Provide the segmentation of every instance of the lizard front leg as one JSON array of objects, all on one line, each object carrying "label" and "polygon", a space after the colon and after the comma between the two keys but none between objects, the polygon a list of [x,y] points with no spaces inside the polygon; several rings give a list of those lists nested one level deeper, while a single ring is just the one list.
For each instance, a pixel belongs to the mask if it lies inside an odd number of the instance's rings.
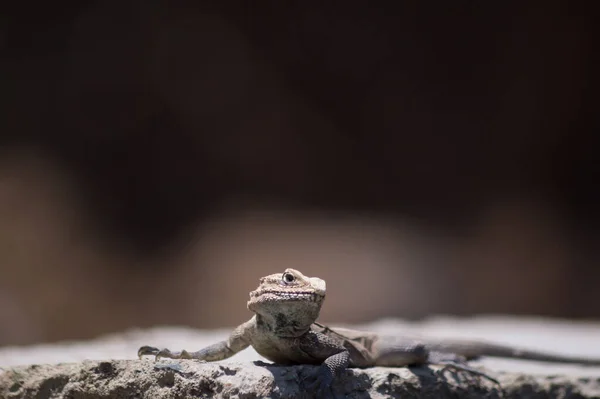
[{"label": "lizard front leg", "polygon": [[141,357],[145,355],[154,355],[157,360],[160,358],[181,359],[193,359],[211,362],[225,359],[230,357],[246,347],[242,347],[238,350],[234,350],[231,346],[229,341],[222,341],[197,351],[191,352],[186,350],[176,351],[172,351],[166,348],[160,349],[149,346],[143,346],[138,351],[138,357]]},{"label": "lizard front leg", "polygon": [[172,351],[168,349],[161,349],[150,346],[142,346],[138,351],[138,358],[147,355],[154,355],[156,361],[160,358],[183,359],[193,359],[211,362],[225,359],[248,347],[250,345],[248,337],[249,331],[254,326],[249,322],[239,326],[233,331],[228,339],[209,346],[194,352],[190,352],[186,350],[178,351]]},{"label": "lizard front leg", "polygon": [[322,359],[322,362],[314,381],[308,386],[308,390],[315,391],[317,397],[332,397],[331,385],[337,375],[344,371],[349,366],[350,360],[350,352],[338,341],[333,339],[322,333],[309,331],[300,341],[299,346],[300,350],[310,357],[316,360]]}]

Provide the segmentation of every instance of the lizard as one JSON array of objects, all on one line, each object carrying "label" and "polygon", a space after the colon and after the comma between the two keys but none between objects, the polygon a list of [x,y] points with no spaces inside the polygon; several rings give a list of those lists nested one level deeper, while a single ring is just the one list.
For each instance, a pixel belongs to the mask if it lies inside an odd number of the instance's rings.
[{"label": "lizard", "polygon": [[600,359],[562,356],[482,341],[466,340],[442,340],[397,336],[386,336],[371,332],[340,328],[330,328],[317,321],[326,293],[326,281],[316,277],[307,277],[299,271],[289,268],[282,273],[272,274],[262,278],[257,289],[251,292],[247,306],[254,314],[251,319],[235,328],[227,339],[196,351],[160,349],[152,346],[142,346],[138,351],[138,358],[149,354],[156,358],[191,359],[211,362],[225,359],[250,346],[266,359],[282,365],[312,364],[320,367],[309,389],[318,391],[319,397],[331,395],[331,385],[335,378],[348,367],[363,368],[379,366],[400,367],[415,365],[439,365],[469,372],[485,377],[498,384],[497,380],[478,370],[471,368],[466,362],[483,356],[590,365],[600,365]]}]

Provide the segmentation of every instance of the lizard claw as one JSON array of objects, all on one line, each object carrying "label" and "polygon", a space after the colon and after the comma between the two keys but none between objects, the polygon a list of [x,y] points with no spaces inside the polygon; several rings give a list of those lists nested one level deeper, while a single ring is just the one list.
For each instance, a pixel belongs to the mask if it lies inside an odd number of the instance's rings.
[{"label": "lizard claw", "polygon": [[484,372],[475,369],[469,366],[461,364],[445,363],[440,371],[442,374],[446,371],[450,369],[466,372],[476,376],[485,378],[486,379],[499,386],[501,386],[500,382],[496,379],[489,375]]},{"label": "lizard claw", "polygon": [[148,346],[144,346],[140,347],[137,353],[140,360],[143,356],[148,355],[152,355],[156,356],[160,351],[159,349],[154,347]]},{"label": "lizard claw", "polygon": [[192,355],[188,351],[184,350],[180,352],[173,352],[168,349],[159,349],[154,347],[146,346],[142,346],[138,351],[138,357],[140,358],[145,355],[151,355],[155,356],[155,360],[159,360],[160,358],[181,359],[193,359]]},{"label": "lizard claw", "polygon": [[316,374],[313,381],[307,385],[307,390],[310,392],[315,392],[315,397],[322,398],[334,398],[333,392],[331,387],[334,377],[330,369],[325,366],[321,366]]}]

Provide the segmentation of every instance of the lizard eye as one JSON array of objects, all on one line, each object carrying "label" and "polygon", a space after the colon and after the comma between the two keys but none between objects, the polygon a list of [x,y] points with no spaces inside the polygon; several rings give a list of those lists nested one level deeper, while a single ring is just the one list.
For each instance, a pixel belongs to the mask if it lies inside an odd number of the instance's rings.
[{"label": "lizard eye", "polygon": [[289,273],[284,273],[282,277],[283,282],[287,284],[295,281],[295,276]]}]

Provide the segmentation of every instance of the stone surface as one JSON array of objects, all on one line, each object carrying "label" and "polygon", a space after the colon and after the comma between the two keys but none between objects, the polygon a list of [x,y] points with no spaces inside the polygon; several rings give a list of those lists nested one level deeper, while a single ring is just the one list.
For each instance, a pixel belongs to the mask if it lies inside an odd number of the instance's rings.
[{"label": "stone surface", "polygon": [[[304,381],[317,370],[312,366],[283,367],[261,362],[255,351],[249,349],[224,362],[204,363],[163,359],[156,363],[150,359],[137,360],[135,356],[138,347],[145,344],[180,349],[196,349],[226,337],[228,329],[207,332],[180,328],[156,328],[143,331],[139,330],[103,337],[92,341],[0,349],[0,398],[180,398],[193,397],[254,398],[266,397],[281,398],[311,397],[304,389]],[[435,367],[350,369],[336,382],[334,388],[335,396],[353,398],[414,397],[436,398],[453,397],[532,397],[539,398],[600,397],[600,367],[587,367],[501,359],[484,359],[471,364],[500,380],[501,389],[491,381],[465,373],[457,373]],[[580,323],[552,320],[503,318],[460,319],[439,318],[420,323],[410,323],[393,320],[384,320],[360,327],[387,333],[415,333],[435,336],[477,338],[566,354],[600,357],[600,323]]]}]

